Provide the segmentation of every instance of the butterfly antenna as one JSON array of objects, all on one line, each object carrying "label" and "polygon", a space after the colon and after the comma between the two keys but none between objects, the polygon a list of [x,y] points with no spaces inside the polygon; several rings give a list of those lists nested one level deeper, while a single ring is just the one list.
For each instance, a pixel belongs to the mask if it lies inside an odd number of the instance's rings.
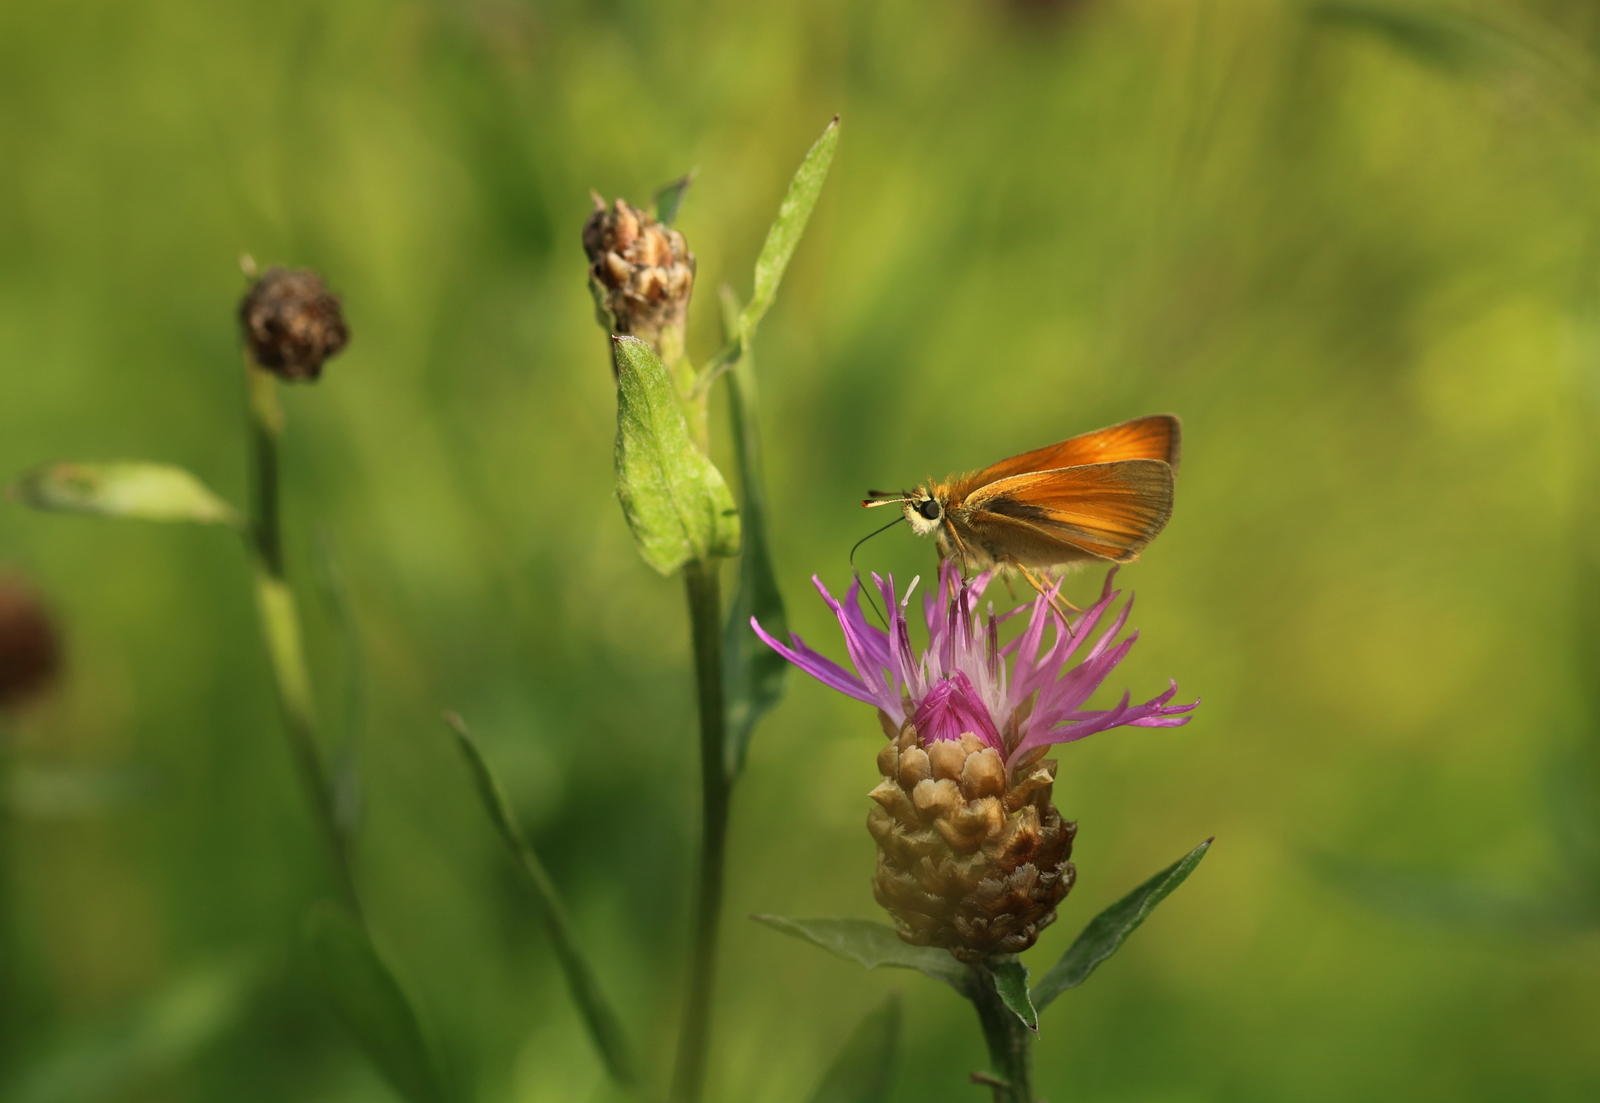
[{"label": "butterfly antenna", "polygon": [[[872,593],[873,587],[861,586],[861,592],[865,593],[868,599],[869,606],[877,616],[885,631],[890,631],[889,622],[883,610],[879,608],[878,604]],[[860,583],[859,571],[853,572],[856,582]]]},{"label": "butterfly antenna", "polygon": [[[875,530],[859,540],[854,544],[849,554],[849,565],[854,569],[853,557],[861,545],[875,536],[904,521],[906,517],[902,515],[889,523]],[[869,505],[878,503],[865,503]]]},{"label": "butterfly antenna", "polygon": [[[849,554],[849,563],[856,580],[860,581],[859,571],[854,568],[854,556],[859,547],[868,540],[905,520],[904,515],[875,530],[859,540],[853,546]],[[886,631],[889,627],[888,620],[884,612],[879,608],[875,599],[872,594],[872,587],[863,586],[862,591],[866,593],[870,606],[877,615]],[[864,504],[877,504],[869,502]]]}]

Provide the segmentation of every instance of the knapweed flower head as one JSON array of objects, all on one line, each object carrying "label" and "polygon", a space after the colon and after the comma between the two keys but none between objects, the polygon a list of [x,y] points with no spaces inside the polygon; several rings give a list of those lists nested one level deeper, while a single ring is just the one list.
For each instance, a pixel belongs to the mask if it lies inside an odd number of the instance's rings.
[{"label": "knapweed flower head", "polygon": [[253,361],[287,381],[314,381],[319,378],[325,361],[339,353],[349,342],[349,331],[343,317],[340,300],[329,291],[319,274],[308,269],[292,270],[274,265],[261,275],[240,303],[240,321]]},{"label": "knapweed flower head", "polygon": [[686,315],[695,277],[695,261],[681,234],[619,198],[609,207],[595,194],[594,209],[583,229],[583,245],[590,264],[590,283],[602,324],[615,334],[634,335],[651,344],[664,361],[673,362],[682,352]]},{"label": "knapweed flower head", "polygon": [[[1119,641],[1132,600],[1106,625],[1120,592],[1111,590],[1112,573],[1098,602],[1070,620],[1056,609],[1054,591],[1002,615],[978,610],[993,571],[965,581],[953,565],[944,564],[936,590],[922,599],[929,642],[920,651],[912,645],[907,613],[916,582],[899,596],[892,579],[872,578],[890,613],[887,630],[871,624],[861,606],[858,579],[841,602],[816,583],[842,627],[852,667],[848,669],[806,646],[796,635],[785,645],[754,625],[761,638],[796,665],[842,693],[876,706],[891,741],[877,757],[883,780],[871,795],[876,803],[867,823],[880,848],[874,895],[893,914],[901,938],[914,944],[945,947],[965,962],[1025,950],[1051,921],[1076,876],[1069,854],[1077,825],[1064,821],[1051,801],[1057,763],[1043,759],[1049,747],[1120,726],[1171,727],[1185,724],[1196,703],[1172,705],[1177,685],[1137,705],[1127,693],[1110,709],[1084,707],[1136,642],[1137,631]],[[1002,622],[1025,613],[1027,622],[1010,642],[1000,642]]]}]

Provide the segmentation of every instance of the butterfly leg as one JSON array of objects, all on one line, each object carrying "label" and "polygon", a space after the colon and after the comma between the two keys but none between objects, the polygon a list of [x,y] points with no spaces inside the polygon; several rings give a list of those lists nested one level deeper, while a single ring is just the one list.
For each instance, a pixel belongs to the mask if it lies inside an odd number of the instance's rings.
[{"label": "butterfly leg", "polygon": [[[939,546],[942,556],[955,562],[963,580],[969,579],[977,561],[955,530],[947,524],[940,528]],[[946,545],[946,536],[949,541]]]},{"label": "butterfly leg", "polygon": [[1016,568],[1037,592],[1049,599],[1053,607],[1069,622],[1072,613],[1080,614],[1084,611],[1060,595],[1059,590],[1047,585],[1047,580],[1036,574],[1023,564],[1015,563]]}]

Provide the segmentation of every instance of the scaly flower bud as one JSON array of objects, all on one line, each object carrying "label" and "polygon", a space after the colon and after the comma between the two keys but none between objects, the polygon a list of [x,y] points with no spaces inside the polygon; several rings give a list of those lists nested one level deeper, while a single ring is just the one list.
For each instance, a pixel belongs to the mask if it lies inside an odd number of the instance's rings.
[{"label": "scaly flower bud", "polygon": [[10,710],[25,704],[46,690],[54,680],[60,665],[59,644],[53,624],[44,606],[32,589],[15,578],[0,578],[0,709]]},{"label": "scaly flower bud", "polygon": [[339,353],[349,341],[349,332],[341,312],[340,300],[330,293],[320,276],[309,269],[290,270],[274,265],[257,280],[240,303],[240,317],[246,339],[255,362],[287,381],[314,381],[319,378],[324,361]]},{"label": "scaly flower bud", "polygon": [[867,824],[881,851],[873,884],[875,899],[895,917],[902,938],[914,944],[947,948],[962,961],[976,962],[994,953],[1017,953],[1033,945],[1040,930],[1049,925],[1076,877],[1070,855],[1077,824],[1064,821],[1051,801],[1056,762],[1035,763],[1013,785],[997,751],[969,732],[956,741],[922,742],[914,723],[907,722],[896,740],[879,752],[878,766],[885,779],[870,795],[880,805],[870,813]]},{"label": "scaly flower bud", "polygon": [[1054,609],[1054,590],[1032,601],[1027,625],[1017,637],[1002,646],[994,610],[980,618],[977,607],[993,571],[964,581],[953,566],[942,565],[938,596],[923,601],[930,643],[919,655],[912,650],[905,611],[911,591],[897,602],[893,580],[874,579],[892,616],[888,632],[869,624],[859,604],[859,580],[841,603],[816,582],[844,632],[854,672],[809,649],[796,635],[785,646],[751,622],[762,639],[800,668],[841,692],[876,706],[891,742],[877,757],[883,781],[870,795],[877,804],[867,823],[880,848],[874,896],[893,914],[900,937],[911,944],[943,947],[968,963],[1028,949],[1076,878],[1070,856],[1076,825],[1063,820],[1051,801],[1057,763],[1042,760],[1047,748],[1117,726],[1169,727],[1183,725],[1196,704],[1169,705],[1177,687],[1135,707],[1126,693],[1115,708],[1094,711],[1083,707],[1136,641],[1137,631],[1118,644],[1132,601],[1078,662],[1071,661],[1119,596],[1107,582],[1100,601],[1070,622]]},{"label": "scaly flower bud", "polygon": [[619,198],[610,209],[596,193],[595,208],[583,228],[583,245],[590,263],[590,281],[600,323],[612,333],[636,336],[650,343],[668,366],[683,356],[687,310],[695,274],[695,257],[688,252],[682,235]]}]

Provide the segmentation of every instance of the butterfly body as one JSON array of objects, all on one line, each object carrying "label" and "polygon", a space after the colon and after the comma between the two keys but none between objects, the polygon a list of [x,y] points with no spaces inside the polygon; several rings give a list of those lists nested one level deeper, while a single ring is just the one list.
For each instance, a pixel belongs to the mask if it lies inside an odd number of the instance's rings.
[{"label": "butterfly body", "polygon": [[1176,467],[1180,449],[1180,422],[1169,414],[1126,422],[1015,456],[977,472],[925,482],[909,493],[864,504],[900,504],[906,519],[916,534],[934,536],[941,555],[973,570],[995,566],[1034,569],[1064,568],[1091,562],[1131,563],[1171,517]]}]

